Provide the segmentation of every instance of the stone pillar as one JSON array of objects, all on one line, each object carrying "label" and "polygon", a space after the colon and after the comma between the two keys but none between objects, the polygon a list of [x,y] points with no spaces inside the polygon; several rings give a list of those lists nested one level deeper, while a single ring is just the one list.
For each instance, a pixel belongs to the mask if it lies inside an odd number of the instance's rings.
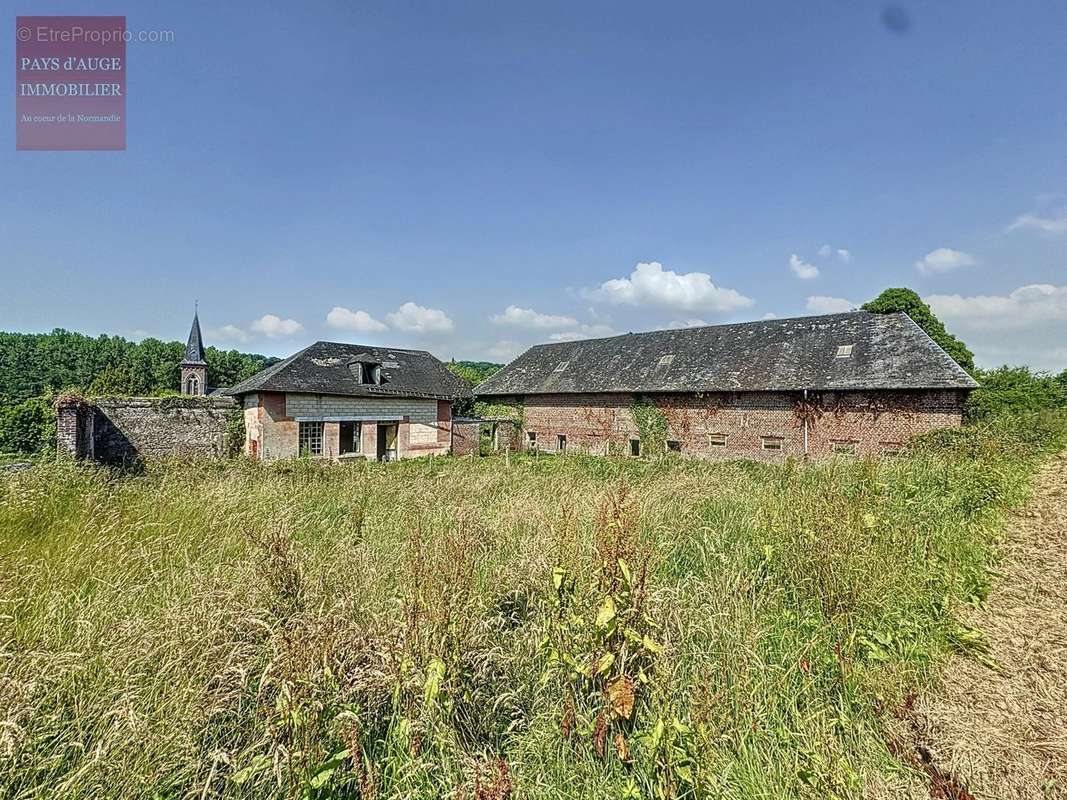
[{"label": "stone pillar", "polygon": [[335,421],[329,421],[324,423],[323,436],[323,456],[335,461],[339,456],[340,431],[340,423]]},{"label": "stone pillar", "polygon": [[80,458],[85,455],[82,445],[82,433],[81,428],[84,423],[85,414],[82,409],[82,405],[79,401],[58,403],[56,410],[57,416],[57,455]]}]

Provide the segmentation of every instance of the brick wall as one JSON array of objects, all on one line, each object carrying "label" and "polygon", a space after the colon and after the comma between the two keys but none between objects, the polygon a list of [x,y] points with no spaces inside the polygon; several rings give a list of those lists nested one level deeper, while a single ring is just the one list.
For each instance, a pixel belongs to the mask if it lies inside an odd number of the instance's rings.
[{"label": "brick wall", "polygon": [[[854,450],[857,455],[876,455],[895,449],[914,435],[961,423],[965,393],[956,391],[913,391],[905,392],[856,392],[809,394],[809,406],[801,405],[802,393],[754,392],[660,395],[649,398],[667,420],[667,439],[678,443],[681,453],[704,458],[752,458],[773,462],[804,454],[805,419],[807,423],[808,454],[814,458],[829,456],[836,448]],[[633,396],[618,394],[591,395],[546,395],[525,397],[524,407],[525,434],[534,433],[540,451],[556,452],[559,434],[566,435],[568,450],[597,454],[630,453],[630,441],[641,436],[632,414]],[[780,450],[766,448],[780,442]]]},{"label": "brick wall", "polygon": [[226,454],[226,431],[229,415],[236,405],[231,398],[104,398],[90,402],[75,401],[57,406],[58,450],[63,453],[107,463],[132,463],[146,457],[181,456],[222,456]]},{"label": "brick wall", "polygon": [[299,455],[299,421],[324,421],[323,457],[334,458],[338,456],[339,436],[339,420],[362,421],[361,453],[366,457],[375,458],[377,453],[377,421],[394,422],[398,425],[397,438],[398,455],[402,457],[446,453],[449,447],[451,419],[449,403],[446,413],[442,411],[439,401],[431,399],[382,397],[365,398],[297,393],[264,392],[245,396],[244,403],[247,439],[245,451],[264,459],[290,458]]}]

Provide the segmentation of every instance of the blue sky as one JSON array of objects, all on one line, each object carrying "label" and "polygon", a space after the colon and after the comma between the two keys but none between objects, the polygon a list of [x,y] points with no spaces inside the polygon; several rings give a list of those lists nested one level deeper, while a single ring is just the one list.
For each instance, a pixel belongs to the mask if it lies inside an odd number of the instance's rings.
[{"label": "blue sky", "polygon": [[[532,343],[554,339],[837,310],[866,301],[888,286],[908,285],[922,294],[987,367],[1007,361],[1056,370],[1067,367],[1067,78],[1063,44],[1067,7],[1063,2],[806,3],[404,2],[184,2],[130,3],[128,29],[173,31],[173,42],[129,44],[126,152],[16,152],[13,125],[0,126],[0,330],[73,330],[183,339],[197,298],[208,344],[281,355],[318,338],[424,347],[441,357],[507,359]],[[15,14],[122,14],[114,2],[9,3],[8,35],[0,37],[0,62],[13,64]]]}]

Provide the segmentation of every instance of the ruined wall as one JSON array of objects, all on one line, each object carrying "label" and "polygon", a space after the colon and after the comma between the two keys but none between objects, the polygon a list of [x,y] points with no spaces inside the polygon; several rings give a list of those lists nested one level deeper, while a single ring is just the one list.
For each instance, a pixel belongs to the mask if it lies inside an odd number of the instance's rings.
[{"label": "ruined wall", "polygon": [[[822,459],[838,450],[853,450],[856,455],[876,455],[895,451],[911,437],[938,428],[961,425],[965,392],[952,391],[810,393],[806,405],[800,392],[755,392],[657,395],[646,398],[661,412],[666,423],[666,439],[677,443],[680,453],[703,458],[752,458],[772,462],[804,454],[804,421],[808,422],[808,455]],[[640,431],[632,412],[634,397],[622,394],[548,395],[525,397],[524,432],[535,434],[538,450],[556,452],[560,433],[567,437],[567,450],[599,454],[629,454],[631,439],[640,439]],[[766,439],[780,440],[780,449],[766,449]],[[650,455],[648,441],[640,444],[644,455]]]},{"label": "ruined wall", "polygon": [[221,457],[226,455],[226,431],[229,417],[236,404],[229,398],[164,397],[160,398],[103,398],[92,401],[72,400],[57,405],[58,450],[62,453],[110,464],[132,463],[141,459],[171,456],[206,456]]}]

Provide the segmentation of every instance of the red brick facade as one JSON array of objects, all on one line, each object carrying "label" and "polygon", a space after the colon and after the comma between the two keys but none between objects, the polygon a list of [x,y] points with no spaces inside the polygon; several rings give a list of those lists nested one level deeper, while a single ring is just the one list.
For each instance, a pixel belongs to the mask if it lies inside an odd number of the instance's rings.
[{"label": "red brick facade", "polygon": [[[656,395],[645,398],[662,412],[667,424],[667,441],[683,455],[706,458],[753,458],[777,463],[789,456],[822,458],[837,452],[866,456],[893,452],[914,435],[961,424],[966,390],[913,390],[905,391],[832,392],[810,393],[807,400],[798,392],[754,392]],[[532,433],[539,451],[557,452],[560,434],[566,437],[566,449],[596,454],[631,453],[631,440],[641,440],[632,411],[634,397],[624,394],[574,394],[566,395],[533,395],[525,397],[523,444],[529,446]],[[648,442],[637,446],[647,452]]]}]

